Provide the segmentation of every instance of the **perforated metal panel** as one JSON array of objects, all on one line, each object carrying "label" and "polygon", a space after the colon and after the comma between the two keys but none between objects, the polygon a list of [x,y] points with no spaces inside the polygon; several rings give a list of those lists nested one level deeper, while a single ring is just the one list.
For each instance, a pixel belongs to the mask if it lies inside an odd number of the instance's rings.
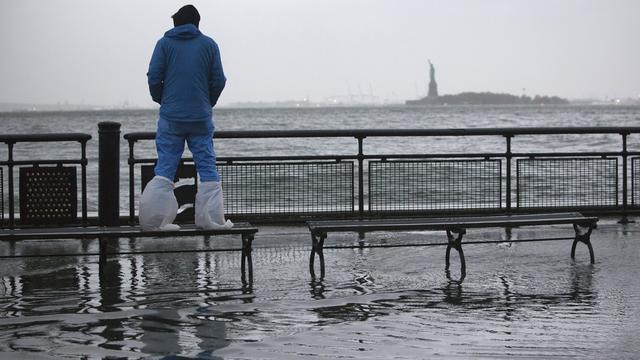
[{"label": "perforated metal panel", "polygon": [[434,210],[474,209],[501,208],[501,160],[418,160],[416,161],[369,161],[369,197],[370,211],[411,211]]},{"label": "perforated metal panel", "polygon": [[37,225],[44,224],[61,224],[74,222],[77,218],[77,188],[76,167],[22,167],[19,173],[20,188],[19,197],[21,223]]},{"label": "perforated metal panel", "polygon": [[[182,164],[178,167],[174,181],[176,184],[174,191],[179,207],[179,212],[175,219],[178,221],[193,221],[195,214],[194,207],[195,201],[195,197],[197,190],[197,182],[195,165],[191,164]],[[141,191],[143,191],[149,181],[155,176],[154,169],[155,165],[143,165],[141,168],[141,181],[142,187]]]},{"label": "perforated metal panel", "polygon": [[354,164],[350,161],[338,162],[298,162],[222,164],[217,167],[221,177],[225,200],[225,214],[240,215],[302,214],[309,213],[349,213],[354,211]]},{"label": "perforated metal panel", "polygon": [[532,208],[541,207],[569,207],[618,206],[618,158],[547,158],[545,159],[517,159],[517,201],[518,207]]}]

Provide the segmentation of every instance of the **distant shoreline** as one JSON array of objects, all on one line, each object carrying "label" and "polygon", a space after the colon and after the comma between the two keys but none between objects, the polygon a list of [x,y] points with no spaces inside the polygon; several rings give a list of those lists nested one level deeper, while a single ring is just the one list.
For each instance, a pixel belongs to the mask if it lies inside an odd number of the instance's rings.
[{"label": "distant shoreline", "polygon": [[[542,107],[546,106],[563,107],[640,107],[640,101],[611,102],[597,101],[589,101],[579,100],[561,104],[492,104],[446,103],[427,103],[417,102],[409,104],[409,107],[414,107],[418,108],[423,107],[458,107],[462,108],[467,107]],[[102,112],[125,111],[137,112],[138,111],[157,111],[158,107],[128,107],[124,108],[108,107],[71,107],[67,108],[63,107],[47,106],[42,107],[37,105],[33,106],[11,107],[7,107],[0,105],[0,113],[48,113],[71,112]],[[263,109],[267,110],[276,109],[297,109],[301,110],[316,109],[366,108],[402,108],[407,107],[407,104],[397,103],[395,104],[387,104],[381,105],[369,104],[315,105],[298,106],[286,105],[250,105],[252,106],[231,104],[215,108],[217,110],[250,110]]]},{"label": "distant shoreline", "polygon": [[557,96],[537,95],[530,97],[526,95],[519,96],[505,93],[479,92],[464,92],[454,95],[429,96],[414,100],[409,100],[405,101],[405,105],[566,105],[570,104],[569,100]]}]

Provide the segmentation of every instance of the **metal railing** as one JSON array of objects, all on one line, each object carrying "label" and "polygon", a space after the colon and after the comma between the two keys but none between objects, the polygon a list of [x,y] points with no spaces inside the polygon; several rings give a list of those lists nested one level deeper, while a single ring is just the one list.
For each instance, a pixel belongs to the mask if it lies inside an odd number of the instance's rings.
[{"label": "metal railing", "polygon": [[[226,156],[218,158],[219,171],[225,188],[226,211],[231,217],[256,220],[262,218],[294,220],[309,218],[361,217],[387,215],[425,215],[449,213],[511,212],[577,210],[586,212],[627,214],[640,211],[640,151],[628,151],[628,135],[640,133],[640,127],[617,127],[569,128],[517,128],[356,130],[233,131],[216,132],[216,139],[253,139],[336,138],[353,139],[357,149],[354,153],[310,155],[299,154],[271,156]],[[8,222],[2,213],[1,223],[16,226],[15,169],[25,170],[30,166],[46,170],[61,168],[65,164],[80,165],[82,223],[87,224],[87,168],[86,146],[91,137],[87,134],[40,134],[36,135],[1,135],[0,142],[7,145],[7,159],[0,162],[2,178],[0,200],[6,191]],[[404,153],[376,153],[364,150],[365,139],[390,137],[421,138],[495,137],[504,139],[504,149],[490,152]],[[512,151],[512,139],[522,136],[601,134],[620,135],[621,145],[617,151],[533,152]],[[102,190],[97,188],[102,206],[110,212],[102,212],[101,218],[109,218],[109,224],[118,222],[119,158],[119,141],[105,141],[99,154]],[[28,142],[78,142],[82,146],[80,159],[15,159],[14,146]],[[155,132],[125,133],[129,151],[129,222],[135,222],[136,213],[135,204],[140,190],[136,167],[151,166],[157,159],[136,156],[135,146],[136,142],[154,140]],[[99,133],[113,140],[119,139],[119,123],[104,123]],[[76,177],[73,173],[58,172],[39,176]],[[186,157],[183,162],[194,162]]]},{"label": "metal railing", "polygon": [[[635,210],[639,173],[636,158],[640,153],[627,151],[628,135],[640,133],[640,127],[557,127],[550,128],[405,129],[387,130],[378,129],[334,130],[250,131],[218,131],[215,139],[347,138],[353,138],[357,143],[357,153],[344,155],[226,156],[217,158],[225,190],[227,215],[243,217],[302,217],[371,216],[395,214],[435,214],[465,212],[499,212],[577,210],[598,213],[619,213],[625,216]],[[504,139],[504,151],[496,152],[450,153],[376,154],[364,152],[364,139],[386,137],[500,137]],[[525,136],[565,135],[618,134],[622,145],[619,151],[515,152],[511,149],[513,137]],[[152,165],[157,159],[135,157],[135,142],[155,139],[154,132],[137,132],[124,135],[129,147],[129,222],[135,222],[136,182],[136,166]],[[309,183],[314,171],[299,168],[312,168],[316,164],[334,164],[323,170],[341,178],[331,186]],[[337,209],[318,205],[313,201],[324,201],[325,205],[338,204]],[[315,196],[322,191],[328,192],[325,197]],[[344,191],[334,194],[330,191],[337,188]],[[189,157],[182,162],[193,162]],[[629,197],[629,184],[633,193]],[[297,186],[307,183],[310,187]],[[627,173],[631,165],[631,177]]]},{"label": "metal railing", "polygon": [[[64,134],[22,134],[0,135],[0,143],[6,144],[7,148],[7,159],[0,161],[0,166],[7,167],[7,174],[8,226],[13,228],[16,224],[15,207],[15,186],[14,171],[17,167],[24,171],[26,166],[39,167],[42,165],[56,165],[53,167],[42,167],[43,173],[38,175],[40,180],[47,182],[56,181],[60,184],[69,178],[62,179],[65,175],[62,170],[63,165],[80,165],[81,169],[81,199],[82,223],[87,224],[87,163],[86,148],[87,142],[91,139],[91,135],[82,133],[66,133]],[[32,142],[41,143],[64,142],[80,142],[81,154],[80,158],[70,159],[34,159],[18,160],[14,159],[14,147],[20,143],[34,143]],[[75,210],[77,204],[67,204],[68,207]],[[51,170],[57,171],[55,174],[51,175]],[[23,173],[29,175],[28,171]],[[40,185],[35,181],[36,186]],[[57,190],[61,187],[57,185]],[[77,194],[70,194],[74,196]]]}]

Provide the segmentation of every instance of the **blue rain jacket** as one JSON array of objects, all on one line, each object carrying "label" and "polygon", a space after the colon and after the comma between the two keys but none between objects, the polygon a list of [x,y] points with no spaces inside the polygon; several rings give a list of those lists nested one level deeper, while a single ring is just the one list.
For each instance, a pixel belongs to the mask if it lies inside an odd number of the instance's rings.
[{"label": "blue rain jacket", "polygon": [[226,82],[221,62],[218,46],[214,40],[204,35],[192,24],[186,24],[175,27],[166,32],[156,45],[149,65],[149,69],[147,74],[150,93],[153,100],[160,104],[160,117],[169,121],[183,122],[204,121],[211,121],[213,113],[212,108],[217,102]]}]

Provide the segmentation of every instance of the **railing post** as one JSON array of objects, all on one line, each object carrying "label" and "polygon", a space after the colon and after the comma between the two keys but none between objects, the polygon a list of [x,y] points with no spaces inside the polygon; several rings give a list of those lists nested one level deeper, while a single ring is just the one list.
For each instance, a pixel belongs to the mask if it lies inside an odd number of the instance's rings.
[{"label": "railing post", "polygon": [[622,206],[623,216],[619,223],[622,224],[626,224],[631,222],[628,218],[627,214],[628,208],[628,183],[627,185],[628,180],[627,165],[628,161],[627,140],[628,133],[621,133],[622,137],[622,160],[623,164],[622,171],[623,171],[622,178],[622,199],[623,203]]},{"label": "railing post", "polygon": [[116,122],[102,122],[98,124],[99,130],[99,164],[98,213],[100,226],[114,226],[119,224],[119,172],[120,166],[119,159],[120,151],[119,144],[121,124]]},{"label": "railing post", "polygon": [[86,154],[86,149],[87,141],[81,141],[81,194],[82,200],[81,198],[82,206],[82,223],[85,227],[88,221],[87,196],[87,166],[88,162]]},{"label": "railing post", "polygon": [[0,223],[1,225],[4,221],[4,213],[5,215],[4,208],[4,184],[3,169],[4,168],[0,167]]},{"label": "railing post", "polygon": [[362,217],[364,216],[364,171],[363,167],[364,165],[363,142],[364,136],[358,136],[358,153],[357,157],[358,161],[358,177],[359,197],[358,201],[359,207],[359,216]]},{"label": "railing post", "polygon": [[129,224],[133,225],[135,221],[135,185],[134,183],[135,179],[134,170],[135,172],[134,151],[134,146],[135,140],[129,139],[128,138],[129,156],[128,160],[129,170]]},{"label": "railing post", "polygon": [[511,139],[513,135],[509,134],[505,135],[506,141],[506,150],[505,154],[506,160],[506,188],[505,201],[506,209],[507,213],[511,211],[511,162],[512,158],[511,145]]},{"label": "railing post", "polygon": [[14,183],[13,166],[14,168],[13,159],[13,148],[14,142],[7,142],[8,148],[8,189],[9,223],[9,227],[12,228],[15,226],[14,192]]}]

